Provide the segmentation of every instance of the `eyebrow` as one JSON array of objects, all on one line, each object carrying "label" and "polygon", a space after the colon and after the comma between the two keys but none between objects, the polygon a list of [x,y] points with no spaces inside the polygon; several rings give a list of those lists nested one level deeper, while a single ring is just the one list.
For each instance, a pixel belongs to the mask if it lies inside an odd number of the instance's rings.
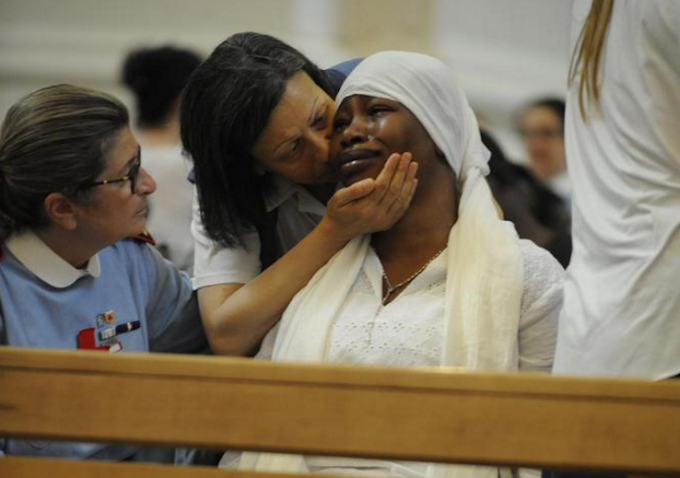
[{"label": "eyebrow", "polygon": [[[317,110],[316,106],[319,101],[319,97],[316,97],[313,102],[309,118],[307,123],[312,124],[316,115]],[[281,142],[272,150],[274,154],[279,148],[285,144],[293,141],[299,138],[299,135],[296,135],[289,138],[285,139]]]}]

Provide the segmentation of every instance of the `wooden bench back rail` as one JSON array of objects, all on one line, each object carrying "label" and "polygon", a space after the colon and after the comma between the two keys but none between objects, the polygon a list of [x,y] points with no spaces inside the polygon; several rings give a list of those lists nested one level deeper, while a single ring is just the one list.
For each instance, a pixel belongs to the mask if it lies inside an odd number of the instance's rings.
[{"label": "wooden bench back rail", "polygon": [[[253,450],[408,460],[568,469],[617,470],[641,473],[680,473],[680,382],[652,383],[622,380],[597,380],[521,375],[475,374],[438,370],[421,371],[266,363],[244,359],[166,355],[144,355],[32,350],[0,347],[0,436],[8,437]],[[42,460],[0,459],[0,476],[19,476],[1,471],[6,465],[25,470]],[[143,470],[162,469],[162,476],[179,476],[187,469],[175,469],[171,475],[167,467],[151,466]],[[100,420],[116,409],[116,420]],[[120,465],[80,464],[81,468],[102,466],[115,467]],[[204,469],[205,477],[224,471]],[[60,476],[52,470],[49,475],[25,474],[20,476]],[[121,408],[121,396],[130,405]],[[138,473],[127,476],[155,476]]]}]

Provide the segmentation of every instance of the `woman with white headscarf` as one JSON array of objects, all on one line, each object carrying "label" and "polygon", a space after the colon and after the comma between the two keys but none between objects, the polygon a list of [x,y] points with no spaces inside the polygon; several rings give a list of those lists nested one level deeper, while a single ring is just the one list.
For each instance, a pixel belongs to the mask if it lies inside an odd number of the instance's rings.
[{"label": "woman with white headscarf", "polygon": [[[409,210],[391,230],[353,240],[328,263],[293,300],[277,328],[266,337],[260,356],[272,355],[273,361],[328,362],[391,366],[456,366],[477,371],[550,371],[555,345],[556,321],[562,301],[563,269],[551,255],[528,241],[519,240],[511,224],[500,219],[486,180],[488,152],[481,142],[477,122],[451,71],[440,60],[420,54],[400,52],[382,52],[366,58],[347,79],[338,95],[331,156],[347,185],[377,175],[392,152],[411,153],[418,164],[418,185]],[[247,453],[241,457],[240,468],[266,471],[326,473],[348,475],[423,477],[498,477],[497,468],[439,465],[339,458]]]}]

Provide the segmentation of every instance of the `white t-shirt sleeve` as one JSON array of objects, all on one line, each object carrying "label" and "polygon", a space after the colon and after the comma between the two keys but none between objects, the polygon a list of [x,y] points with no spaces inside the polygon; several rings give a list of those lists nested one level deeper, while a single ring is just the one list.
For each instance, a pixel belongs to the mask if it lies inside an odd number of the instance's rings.
[{"label": "white t-shirt sleeve", "polygon": [[238,245],[227,248],[216,243],[207,236],[201,218],[196,191],[194,191],[192,213],[191,232],[194,239],[194,269],[193,288],[196,290],[203,287],[220,284],[237,283],[244,284],[249,282],[259,274],[261,269],[260,258],[260,242],[258,233],[254,231],[245,235],[244,240],[245,245]]}]

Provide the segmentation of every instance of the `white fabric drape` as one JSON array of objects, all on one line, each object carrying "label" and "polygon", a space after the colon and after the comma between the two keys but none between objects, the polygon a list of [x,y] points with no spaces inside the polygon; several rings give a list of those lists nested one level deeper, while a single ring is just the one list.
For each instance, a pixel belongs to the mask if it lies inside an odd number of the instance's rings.
[{"label": "white fabric drape", "polygon": [[[455,173],[462,191],[458,220],[450,231],[448,243],[448,265],[445,306],[445,330],[441,364],[479,371],[516,371],[518,366],[518,331],[523,281],[523,264],[518,239],[511,225],[499,219],[485,176],[488,172],[488,152],[481,142],[476,119],[463,93],[457,86],[451,71],[440,60],[420,54],[401,52],[382,52],[366,58],[346,80],[337,98],[337,104],[352,94],[386,98],[401,103],[413,113],[445,156]],[[352,241],[323,267],[293,300],[282,318],[274,347],[273,360],[292,362],[323,362],[326,357],[331,326],[361,268],[370,244],[370,235]],[[307,470],[301,456],[244,452],[239,468],[261,471],[298,472]],[[497,478],[498,468],[434,464],[429,466],[427,478]]]}]

